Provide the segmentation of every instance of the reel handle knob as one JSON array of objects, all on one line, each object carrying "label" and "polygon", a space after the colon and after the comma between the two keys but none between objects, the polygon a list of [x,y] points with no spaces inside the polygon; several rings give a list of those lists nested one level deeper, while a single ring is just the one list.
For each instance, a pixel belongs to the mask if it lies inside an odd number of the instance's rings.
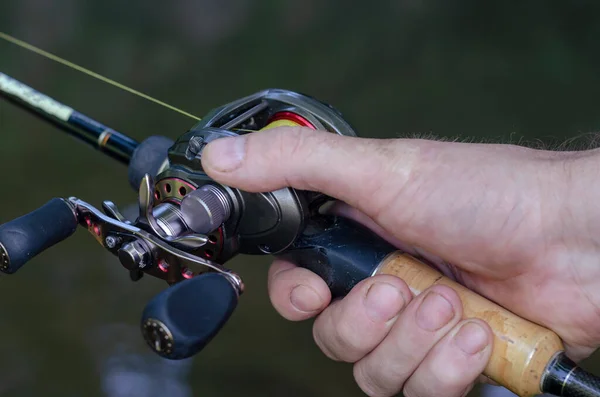
[{"label": "reel handle knob", "polygon": [[6,223],[0,226],[0,271],[9,274],[14,273],[36,255],[71,236],[77,228],[78,222],[74,209],[67,201],[59,198],[53,198],[43,206],[27,214]]},{"label": "reel handle knob", "polygon": [[228,279],[222,274],[214,272],[200,274],[193,278],[182,281],[166,289],[153,298],[147,305],[142,315],[141,327],[144,338],[151,349],[156,353],[165,358],[174,360],[188,358],[199,352],[219,331],[227,321],[237,306],[238,300],[238,291]]}]

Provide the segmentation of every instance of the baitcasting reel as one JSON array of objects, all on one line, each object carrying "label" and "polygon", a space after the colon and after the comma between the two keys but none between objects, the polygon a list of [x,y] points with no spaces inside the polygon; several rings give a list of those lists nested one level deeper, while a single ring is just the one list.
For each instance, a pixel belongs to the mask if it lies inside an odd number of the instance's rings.
[{"label": "baitcasting reel", "polygon": [[292,246],[305,231],[310,219],[326,199],[323,195],[288,188],[268,193],[249,193],[218,184],[203,172],[201,158],[204,146],[213,140],[277,126],[301,126],[349,136],[356,136],[352,129],[333,108],[307,96],[283,90],[266,90],[216,109],[174,142],[164,137],[151,137],[136,147],[129,164],[129,179],[131,186],[139,189],[139,215],[133,222],[125,218],[113,202],[103,201],[103,212],[78,198],[54,199],[39,209],[0,227],[0,271],[14,273],[35,255],[73,234],[77,225],[85,227],[102,246],[116,256],[135,281],[145,274],[165,280],[171,286],[149,302],[142,316],[142,333],[149,346],[162,357],[180,359],[194,355],[215,335],[231,314],[243,289],[243,283],[239,276],[222,266],[237,254],[280,254]]}]

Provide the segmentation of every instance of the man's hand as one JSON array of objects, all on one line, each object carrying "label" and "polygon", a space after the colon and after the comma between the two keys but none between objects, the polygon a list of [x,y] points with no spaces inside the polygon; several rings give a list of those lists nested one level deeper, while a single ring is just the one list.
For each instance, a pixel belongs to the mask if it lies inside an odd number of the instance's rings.
[{"label": "man's hand", "polygon": [[[523,317],[551,328],[561,336],[572,359],[582,359],[594,351],[600,341],[600,203],[595,195],[600,161],[594,151],[576,153],[541,151],[516,146],[436,142],[424,140],[384,140],[353,138],[299,128],[279,128],[235,138],[223,138],[208,144],[203,153],[203,167],[210,176],[221,183],[249,191],[270,191],[286,187],[322,192],[343,202],[334,209],[340,214],[358,220],[407,252],[427,259],[443,273]],[[437,285],[415,297],[403,281],[393,276],[375,276],[360,283],[344,299],[333,302],[325,282],[311,271],[277,260],[269,271],[269,293],[274,306],[285,318],[296,321],[315,317],[314,339],[329,358],[354,363],[355,380],[367,395],[390,396],[402,391],[408,396],[462,396],[468,392],[485,367],[490,354],[491,330],[481,320],[461,320],[462,306],[457,294],[450,288]]]}]

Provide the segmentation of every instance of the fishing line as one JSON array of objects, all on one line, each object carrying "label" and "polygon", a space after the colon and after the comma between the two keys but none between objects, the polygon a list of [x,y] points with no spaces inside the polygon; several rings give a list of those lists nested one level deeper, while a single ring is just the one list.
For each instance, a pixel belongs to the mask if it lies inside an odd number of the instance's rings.
[{"label": "fishing line", "polygon": [[0,38],[11,43],[40,55],[54,61],[81,72],[116,87],[126,91],[150,101],[174,111],[196,120],[200,121],[200,118],[150,96],[133,89],[115,81],[87,69],[41,49],[0,31]]}]

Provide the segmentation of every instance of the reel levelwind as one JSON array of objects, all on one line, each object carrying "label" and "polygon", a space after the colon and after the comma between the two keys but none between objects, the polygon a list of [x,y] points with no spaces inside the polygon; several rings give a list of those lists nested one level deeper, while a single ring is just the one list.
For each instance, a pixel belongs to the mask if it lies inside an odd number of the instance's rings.
[{"label": "reel levelwind", "polygon": [[134,220],[127,220],[112,201],[104,201],[101,210],[78,198],[55,198],[35,211],[0,226],[0,271],[12,275],[38,254],[72,235],[79,226],[85,229],[107,250],[115,255],[135,282],[146,275],[164,280],[169,286],[149,302],[141,316],[141,332],[149,347],[160,356],[170,359],[181,359],[195,355],[214,337],[231,316],[244,289],[242,279],[223,265],[238,254],[279,256],[316,273],[326,281],[334,297],[343,297],[361,280],[379,274],[390,274],[401,278],[418,294],[435,283],[450,285],[462,297],[464,317],[478,317],[488,322],[494,331],[494,350],[484,374],[522,397],[548,392],[560,396],[600,396],[600,381],[567,358],[561,341],[555,333],[519,317],[447,278],[423,262],[399,251],[369,230],[349,220],[320,213],[320,207],[332,199],[320,193],[287,188],[272,192],[250,193],[219,184],[203,172],[201,161],[203,148],[214,139],[251,133],[279,126],[303,127],[351,137],[358,135],[334,108],[306,95],[279,89],[264,90],[217,108],[175,141],[165,137],[153,136],[140,143],[36,91],[0,72],[0,96],[128,165],[129,184],[138,192],[138,217]]}]

